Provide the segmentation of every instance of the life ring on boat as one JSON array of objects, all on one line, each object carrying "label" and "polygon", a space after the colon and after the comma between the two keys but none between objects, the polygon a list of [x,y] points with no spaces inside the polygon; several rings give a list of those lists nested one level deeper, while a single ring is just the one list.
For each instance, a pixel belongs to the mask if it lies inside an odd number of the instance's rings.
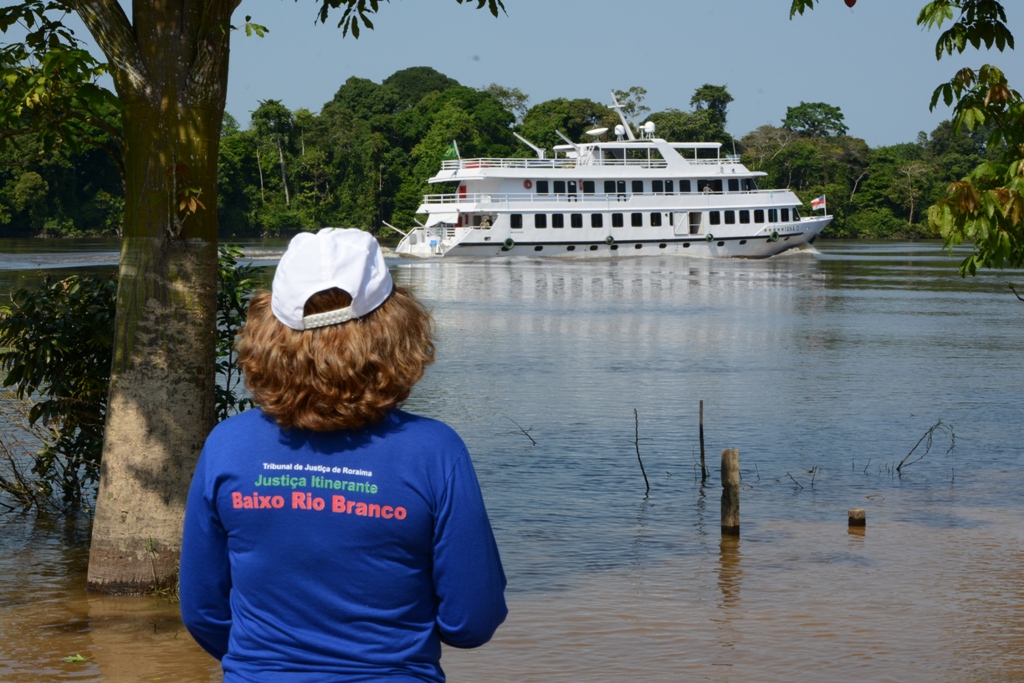
[{"label": "life ring on boat", "polygon": [[779,238],[779,234],[778,232],[773,230],[770,234],[769,239],[772,242],[777,242]]},{"label": "life ring on boat", "polygon": [[613,236],[610,235],[606,237],[605,242],[610,245],[614,243],[614,241],[615,241]]},{"label": "life ring on boat", "polygon": [[714,241],[714,237],[713,234],[709,233],[706,236],[706,240],[707,242],[711,242]]},{"label": "life ring on boat", "polygon": [[507,250],[511,250],[514,248],[515,244],[514,240],[508,237],[503,243],[503,249],[507,251]]},{"label": "life ring on boat", "polygon": [[531,189],[533,185],[532,181],[528,179],[523,181],[523,185],[525,189]]}]

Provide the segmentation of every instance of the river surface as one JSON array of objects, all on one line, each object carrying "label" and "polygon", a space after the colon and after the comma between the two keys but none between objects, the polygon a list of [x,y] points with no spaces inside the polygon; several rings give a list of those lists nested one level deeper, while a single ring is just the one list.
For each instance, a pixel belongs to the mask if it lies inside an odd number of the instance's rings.
[{"label": "river surface", "polygon": [[[452,682],[717,681],[729,682],[854,681],[945,682],[1024,681],[1024,366],[1021,362],[1023,307],[1006,285],[1024,290],[1024,272],[998,272],[964,280],[938,244],[825,242],[811,250],[755,262],[646,257],[597,260],[390,261],[396,281],[412,288],[435,311],[439,355],[406,407],[452,423],[471,448],[508,575],[510,616],[491,643],[476,651],[445,650],[442,662]],[[0,681],[217,681],[219,669],[189,638],[172,604],[151,598],[115,599],[84,593],[88,530],[83,523],[0,514]],[[118,259],[111,241],[83,243],[0,242],[0,290],[78,271],[109,272]],[[724,447],[741,450],[741,537],[721,540],[719,455]],[[281,242],[244,243],[249,258],[270,266],[283,250]],[[701,400],[710,480],[701,483],[699,425]],[[847,529],[848,509],[865,508],[866,528]]]}]

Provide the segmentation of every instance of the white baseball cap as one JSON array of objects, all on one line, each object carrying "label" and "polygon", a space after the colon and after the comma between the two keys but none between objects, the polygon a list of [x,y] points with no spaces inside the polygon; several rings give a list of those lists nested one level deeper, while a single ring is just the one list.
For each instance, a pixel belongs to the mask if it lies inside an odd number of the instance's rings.
[{"label": "white baseball cap", "polygon": [[[381,249],[372,235],[359,229],[325,228],[316,233],[300,233],[292,239],[278,266],[273,280],[271,306],[273,314],[281,323],[295,330],[304,330],[336,324],[364,316],[382,305],[392,292],[393,282],[385,264]],[[304,305],[314,293],[337,287],[352,295],[352,304],[346,308],[307,316],[303,315]]]}]

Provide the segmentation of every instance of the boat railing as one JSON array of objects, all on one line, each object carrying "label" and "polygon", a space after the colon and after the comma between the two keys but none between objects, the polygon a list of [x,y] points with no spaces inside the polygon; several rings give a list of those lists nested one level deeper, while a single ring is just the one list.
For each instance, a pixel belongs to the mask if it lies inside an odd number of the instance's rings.
[{"label": "boat railing", "polygon": [[636,168],[659,169],[667,168],[668,164],[666,160],[662,159],[614,159],[607,158],[603,159],[594,159],[588,164],[582,164],[580,165],[599,166],[632,167]]},{"label": "boat railing", "polygon": [[723,159],[687,159],[688,162],[693,165],[704,166],[738,166],[743,164],[738,157],[727,157]]},{"label": "boat railing", "polygon": [[509,169],[552,169],[575,168],[578,160],[562,158],[543,159],[527,158],[475,158],[473,159],[464,159],[442,160],[441,170],[445,171],[486,168]]},{"label": "boat railing", "polygon": [[607,159],[587,158],[581,159],[559,158],[546,159],[524,158],[476,158],[466,159],[442,160],[441,171],[490,169],[571,169],[579,167],[608,166],[654,169],[664,169],[669,165],[665,159]]},{"label": "boat railing", "polygon": [[651,198],[656,197],[691,198],[719,196],[724,194],[735,195],[769,195],[779,190],[745,190],[747,191],[715,192],[665,193],[615,193],[539,194],[535,192],[517,193],[459,193],[429,194],[424,196],[423,203],[428,205],[463,204],[500,204],[505,205],[555,202],[560,203],[594,202],[605,203],[623,202],[633,197]]}]

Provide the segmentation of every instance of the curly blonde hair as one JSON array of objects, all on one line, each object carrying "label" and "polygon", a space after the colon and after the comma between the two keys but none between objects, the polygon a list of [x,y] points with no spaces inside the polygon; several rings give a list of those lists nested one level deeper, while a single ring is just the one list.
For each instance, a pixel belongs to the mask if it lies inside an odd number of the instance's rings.
[{"label": "curly blonde hair", "polygon": [[[406,289],[395,285],[393,293],[380,307],[363,317],[339,324],[302,331],[291,329],[276,319],[271,310],[271,294],[265,291],[257,293],[250,301],[247,320],[238,339],[238,361],[255,402],[282,427],[319,431],[354,430],[380,421],[388,411],[402,403],[434,358],[433,327],[429,312]],[[344,308],[351,303],[350,294],[335,288],[314,294],[305,305],[304,316]]]}]

